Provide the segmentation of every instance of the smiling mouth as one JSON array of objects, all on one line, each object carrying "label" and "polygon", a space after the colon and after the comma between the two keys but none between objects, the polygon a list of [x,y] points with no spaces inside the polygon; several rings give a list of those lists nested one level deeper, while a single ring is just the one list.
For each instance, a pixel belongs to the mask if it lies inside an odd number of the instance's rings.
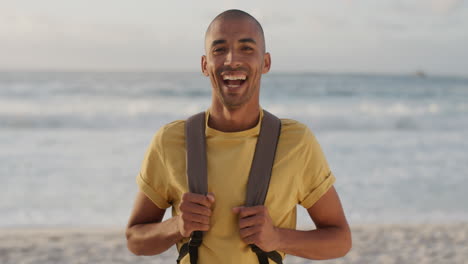
[{"label": "smiling mouth", "polygon": [[236,73],[238,74],[224,74],[222,75],[223,83],[226,87],[231,88],[238,88],[242,86],[246,81],[247,79],[247,75],[245,74],[240,74]]}]

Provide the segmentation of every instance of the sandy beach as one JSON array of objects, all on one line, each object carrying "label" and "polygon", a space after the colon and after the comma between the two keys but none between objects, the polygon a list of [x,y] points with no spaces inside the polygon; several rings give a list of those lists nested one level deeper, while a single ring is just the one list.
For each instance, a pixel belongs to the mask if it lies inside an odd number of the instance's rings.
[{"label": "sandy beach", "polygon": [[[119,229],[76,228],[72,229],[58,228],[36,228],[26,229],[2,228],[0,232],[0,264],[21,264],[38,263],[44,264],[61,263],[77,264],[82,263],[153,263],[175,263],[176,249],[172,248],[160,256],[144,257],[134,256],[127,250],[124,231]],[[468,223],[457,223],[459,224],[441,225],[428,224],[420,225],[387,225],[353,226],[353,249],[345,258],[319,262],[324,264],[339,263],[382,263],[386,264],[395,263],[401,264],[408,263],[454,263],[459,264],[468,263]],[[311,261],[288,255],[284,263],[311,263]]]}]

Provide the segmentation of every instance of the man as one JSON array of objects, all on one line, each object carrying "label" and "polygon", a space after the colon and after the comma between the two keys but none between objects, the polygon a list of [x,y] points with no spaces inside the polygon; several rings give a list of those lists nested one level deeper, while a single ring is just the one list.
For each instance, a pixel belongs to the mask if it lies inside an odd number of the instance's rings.
[{"label": "man", "polygon": [[[262,28],[256,19],[241,10],[228,10],[217,16],[208,27],[205,37],[205,54],[200,61],[203,74],[210,78],[212,86],[212,105],[206,112],[206,139],[208,166],[208,186],[209,194],[205,196],[188,192],[186,169],[185,137],[184,132],[185,121],[176,121],[161,128],[155,136],[147,152],[137,181],[140,188],[126,232],[129,250],[138,255],[154,255],[163,252],[175,244],[180,248],[188,239],[193,231],[205,231],[202,244],[199,249],[198,263],[258,263],[257,258],[248,245],[255,244],[264,251],[278,251],[281,255],[290,254],[311,259],[326,259],[344,256],[351,249],[351,234],[339,198],[333,186],[335,179],[329,168],[318,143],[308,128],[297,121],[286,119],[281,120],[282,126],[265,206],[244,207],[246,192],[245,188],[263,114],[259,101],[261,75],[269,71],[271,63],[270,54],[265,52],[265,42]],[[295,230],[297,203],[306,208],[317,229],[306,231]],[[173,217],[162,221],[166,208],[172,207]],[[181,263],[191,263],[187,255]]]}]

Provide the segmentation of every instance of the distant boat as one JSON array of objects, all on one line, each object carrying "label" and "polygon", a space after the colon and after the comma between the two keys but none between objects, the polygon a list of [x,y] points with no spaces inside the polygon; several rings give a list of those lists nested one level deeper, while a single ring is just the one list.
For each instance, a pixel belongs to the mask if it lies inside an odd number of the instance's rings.
[{"label": "distant boat", "polygon": [[423,71],[417,71],[413,74],[416,76],[422,78],[426,78],[427,76],[425,72]]}]

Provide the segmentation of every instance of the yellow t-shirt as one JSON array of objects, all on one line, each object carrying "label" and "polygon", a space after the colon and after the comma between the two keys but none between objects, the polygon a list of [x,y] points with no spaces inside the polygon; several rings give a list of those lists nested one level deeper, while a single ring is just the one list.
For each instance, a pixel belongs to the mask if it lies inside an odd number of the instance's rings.
[{"label": "yellow t-shirt", "polygon": [[[199,249],[199,263],[204,264],[235,263],[258,264],[257,258],[248,245],[241,240],[239,233],[237,215],[232,213],[231,208],[244,205],[249,172],[260,128],[261,121],[253,128],[238,132],[222,132],[206,126],[206,135],[208,170],[208,191],[215,194],[215,202],[212,213],[210,230],[204,234],[203,242]],[[269,187],[265,203],[275,226],[283,228],[296,229],[296,205],[299,204],[308,209],[333,185],[335,178],[329,168],[320,146],[311,132],[305,125],[291,119],[281,119],[282,126]],[[145,156],[140,174],[136,177],[139,187],[159,208],[164,209],[172,206],[172,215],[179,215],[179,206],[183,193],[188,192],[186,169],[185,137],[184,133],[185,121],[176,121],[162,127],[155,135]],[[181,262],[184,264],[190,264],[188,253]],[[178,242],[179,249],[188,239]],[[260,121],[264,115],[261,110]],[[209,115],[207,110],[206,121]]]}]

